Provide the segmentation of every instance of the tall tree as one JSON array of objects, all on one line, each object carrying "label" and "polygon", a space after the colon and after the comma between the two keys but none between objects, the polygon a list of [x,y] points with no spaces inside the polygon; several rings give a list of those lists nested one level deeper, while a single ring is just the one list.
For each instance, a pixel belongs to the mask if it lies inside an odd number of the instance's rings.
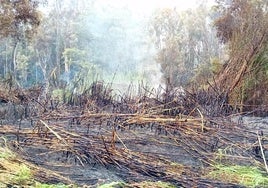
[{"label": "tall tree", "polygon": [[152,23],[151,32],[158,52],[157,56],[157,60],[161,67],[163,74],[165,83],[168,90],[174,87],[180,86],[184,86],[191,82],[197,70],[205,64],[205,65],[209,64],[211,59],[219,56],[220,50],[219,44],[216,38],[216,34],[210,24],[211,22],[208,10],[206,6],[201,5],[196,9],[180,12],[175,9],[163,9],[159,11],[154,15]]},{"label": "tall tree", "polygon": [[31,38],[35,32],[37,27],[39,26],[41,17],[39,12],[37,9],[39,1],[35,0],[20,0],[22,1],[14,0],[0,0],[0,36],[5,37],[10,37],[13,39],[12,62],[10,65],[9,71],[16,76],[16,56],[18,44],[20,42]]},{"label": "tall tree", "polygon": [[[263,74],[264,76],[261,82],[262,88],[267,88],[268,79],[267,78],[267,68],[268,60],[267,56],[268,48],[268,1],[264,0],[246,0],[248,1],[240,0],[219,0],[217,7],[219,17],[215,22],[219,38],[228,46],[229,55],[229,59],[226,65],[218,77],[217,82],[221,89],[226,93],[230,95],[238,90],[242,91],[244,87],[252,87],[252,84],[249,85],[249,77],[260,78],[259,74]],[[242,94],[241,103],[244,99],[244,93]],[[255,84],[260,81],[255,80],[253,85],[257,85]],[[265,90],[260,93],[268,92]],[[237,95],[233,98],[237,99]]]},{"label": "tall tree", "polygon": [[[268,9],[267,11],[268,2],[264,0],[257,1],[253,0],[244,1],[242,0],[233,0],[231,1],[223,0],[218,2],[218,9],[221,16],[214,22],[218,32],[218,35],[222,41],[227,44],[230,52],[230,58],[228,64],[223,71],[220,78],[220,81],[224,81],[222,87],[226,89],[226,91],[231,92],[239,83],[245,74],[249,69],[257,56],[264,50],[268,43]],[[235,78],[229,76],[231,75],[235,76]]]}]

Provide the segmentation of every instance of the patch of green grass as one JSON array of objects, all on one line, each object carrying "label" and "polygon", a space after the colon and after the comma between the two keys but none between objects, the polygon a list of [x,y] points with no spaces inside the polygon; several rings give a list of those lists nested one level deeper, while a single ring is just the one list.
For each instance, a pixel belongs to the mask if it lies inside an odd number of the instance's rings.
[{"label": "patch of green grass", "polygon": [[176,188],[175,186],[169,183],[158,181],[156,182],[145,181],[138,183],[128,184],[121,182],[114,182],[106,184],[104,184],[98,187],[99,188],[128,188],[132,187],[143,188],[153,188],[151,187],[156,188]]},{"label": "patch of green grass", "polygon": [[52,92],[52,98],[61,98],[63,93],[63,90],[61,89],[54,89]]},{"label": "patch of green grass", "polygon": [[98,188],[124,188],[126,184],[122,182],[114,182],[105,184],[99,186]]},{"label": "patch of green grass", "polygon": [[20,185],[30,183],[28,182],[32,182],[32,175],[31,171],[25,164],[21,164],[18,170],[16,175],[13,180],[15,183],[16,181],[16,184]]},{"label": "patch of green grass", "polygon": [[14,156],[14,155],[9,149],[0,147],[0,159],[3,158],[4,159],[13,158]]},{"label": "patch of green grass", "polygon": [[53,184],[44,184],[37,182],[34,178],[33,172],[31,170],[23,161],[18,159],[19,157],[9,149],[7,145],[7,141],[4,137],[0,137],[0,187],[6,187],[6,185],[14,185],[15,188],[18,184],[20,187],[39,188],[67,188],[72,187],[72,188],[76,187],[75,185]]},{"label": "patch of green grass", "polygon": [[45,184],[37,182],[34,187],[37,188],[68,188],[71,187],[63,184]]},{"label": "patch of green grass", "polygon": [[216,165],[214,169],[207,175],[207,177],[218,180],[233,183],[237,183],[245,186],[252,187],[268,187],[268,177],[266,173],[262,171],[255,167],[249,166],[242,166],[238,165],[230,166],[220,165]]},{"label": "patch of green grass", "polygon": [[159,188],[176,188],[175,186],[169,183],[160,181],[154,182],[145,181],[140,183],[139,182],[139,187],[144,188],[152,188],[150,187]]},{"label": "patch of green grass", "polygon": [[7,148],[6,144],[7,140],[3,137],[0,137],[0,140],[4,142],[2,143],[0,143],[0,160],[1,158],[6,159],[11,158],[15,158],[15,156],[12,151]]}]

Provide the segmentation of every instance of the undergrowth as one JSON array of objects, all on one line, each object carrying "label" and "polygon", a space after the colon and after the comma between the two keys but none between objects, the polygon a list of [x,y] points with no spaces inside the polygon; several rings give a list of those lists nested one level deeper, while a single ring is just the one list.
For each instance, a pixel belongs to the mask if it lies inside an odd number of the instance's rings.
[{"label": "undergrowth", "polygon": [[159,181],[155,182],[147,181],[143,181],[143,182],[128,184],[121,182],[114,182],[106,184],[104,184],[98,187],[99,188],[134,188],[132,187],[139,188],[176,188],[175,186],[169,183]]},{"label": "undergrowth", "polygon": [[267,174],[256,167],[249,166],[231,165],[230,166],[226,165],[218,164],[220,165],[217,165],[208,173],[207,178],[211,178],[217,180],[224,181],[230,183],[234,183],[242,185],[249,187],[268,187],[268,178]]},{"label": "undergrowth", "polygon": [[50,185],[41,183],[35,180],[31,169],[25,164],[17,158],[16,154],[11,151],[7,146],[7,142],[5,138],[4,137],[0,137],[0,187],[19,187],[40,188],[65,188],[69,187],[69,186],[62,184],[52,184]]}]

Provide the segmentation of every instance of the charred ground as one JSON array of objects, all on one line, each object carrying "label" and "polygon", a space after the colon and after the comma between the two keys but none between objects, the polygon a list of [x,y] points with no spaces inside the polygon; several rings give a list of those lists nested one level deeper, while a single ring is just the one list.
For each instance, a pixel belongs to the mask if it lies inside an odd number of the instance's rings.
[{"label": "charred ground", "polygon": [[[261,129],[247,126],[240,121],[232,121],[232,116],[241,116],[242,114],[236,113],[232,106],[228,104],[227,96],[219,94],[212,90],[196,92],[176,89],[169,91],[160,90],[156,91],[141,85],[135,95],[131,92],[131,87],[122,95],[113,93],[111,85],[100,82],[94,82],[91,86],[80,94],[72,92],[63,91],[61,95],[54,96],[42,95],[42,86],[25,90],[9,87],[3,83],[0,94],[1,102],[1,121],[0,132],[8,141],[9,146],[25,160],[36,165],[35,178],[42,182],[51,183],[63,182],[68,184],[72,183],[80,185],[96,186],[100,184],[114,181],[137,182],[148,180],[155,181],[159,180],[171,183],[179,187],[213,187],[217,186],[240,187],[236,181],[227,182],[223,179],[219,181],[207,176],[209,172],[216,164],[249,165],[265,170],[264,160],[267,161],[267,129]],[[266,113],[267,109],[263,105],[261,112]],[[57,177],[50,173],[58,173]],[[50,169],[46,173],[45,169]]]}]

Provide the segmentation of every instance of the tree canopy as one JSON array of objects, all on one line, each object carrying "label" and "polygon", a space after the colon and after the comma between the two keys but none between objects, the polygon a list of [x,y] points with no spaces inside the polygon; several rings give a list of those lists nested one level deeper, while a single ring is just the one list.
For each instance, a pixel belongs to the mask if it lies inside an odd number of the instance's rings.
[{"label": "tree canopy", "polygon": [[229,59],[225,67],[218,77],[218,84],[222,91],[227,93],[232,96],[235,100],[240,99],[241,104],[246,101],[251,102],[250,96],[254,96],[254,92],[263,93],[256,98],[262,98],[261,103],[267,99],[266,95],[268,86],[267,71],[268,57],[267,59],[268,47],[268,2],[265,0],[250,0],[246,1],[242,0],[234,0],[230,1],[224,0],[220,0],[217,7],[219,15],[215,22],[217,30],[218,37],[227,45],[229,53]]},{"label": "tree canopy", "polygon": [[41,16],[39,11],[37,9],[39,2],[35,0],[0,0],[0,35],[6,37],[10,36],[14,38],[15,39],[20,40],[26,37],[26,38],[30,38],[32,37],[34,32],[36,32],[36,27],[40,25],[41,20]]}]

